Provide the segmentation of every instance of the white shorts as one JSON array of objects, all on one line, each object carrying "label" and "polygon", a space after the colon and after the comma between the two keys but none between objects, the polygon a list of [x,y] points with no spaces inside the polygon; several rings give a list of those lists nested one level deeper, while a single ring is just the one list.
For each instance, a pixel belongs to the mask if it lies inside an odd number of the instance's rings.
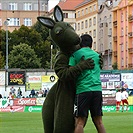
[{"label": "white shorts", "polygon": [[13,106],[13,100],[9,100],[9,105],[12,106]]}]

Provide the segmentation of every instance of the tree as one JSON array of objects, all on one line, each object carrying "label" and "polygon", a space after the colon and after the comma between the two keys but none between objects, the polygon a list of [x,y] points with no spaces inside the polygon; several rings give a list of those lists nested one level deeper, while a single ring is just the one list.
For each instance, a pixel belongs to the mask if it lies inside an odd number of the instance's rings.
[{"label": "tree", "polygon": [[114,70],[117,70],[118,68],[117,62],[115,62],[112,66]]},{"label": "tree", "polygon": [[2,56],[2,52],[0,50],[0,70],[2,67],[3,69],[5,64],[4,61],[4,57]]},{"label": "tree", "polygon": [[35,52],[31,47],[32,46],[27,46],[29,45],[22,43],[24,44],[16,45],[18,46],[13,46],[13,50],[10,52],[9,57],[9,68],[19,68],[23,69],[30,68],[40,68],[41,66],[40,60],[42,59],[38,58]]}]

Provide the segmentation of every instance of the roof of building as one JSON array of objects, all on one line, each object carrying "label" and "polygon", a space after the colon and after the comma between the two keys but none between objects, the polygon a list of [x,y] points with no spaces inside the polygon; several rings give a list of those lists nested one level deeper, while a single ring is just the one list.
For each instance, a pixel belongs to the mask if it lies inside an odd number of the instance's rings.
[{"label": "roof of building", "polygon": [[78,4],[75,8],[77,8],[87,4],[88,3],[93,1],[95,0],[84,0],[84,1]]},{"label": "roof of building", "polygon": [[[84,1],[85,0],[62,0],[56,5],[61,6],[59,7],[63,10],[67,10],[67,11],[71,10],[75,10],[75,7]],[[51,8],[50,13],[53,12],[53,8],[52,10]]]}]

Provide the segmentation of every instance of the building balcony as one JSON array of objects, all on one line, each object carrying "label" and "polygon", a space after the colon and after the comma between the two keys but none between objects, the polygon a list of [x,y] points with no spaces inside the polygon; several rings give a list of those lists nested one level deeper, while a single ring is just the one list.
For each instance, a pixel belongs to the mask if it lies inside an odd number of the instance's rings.
[{"label": "building balcony", "polygon": [[133,63],[129,63],[128,66],[129,68],[133,68]]},{"label": "building balcony", "polygon": [[133,20],[133,15],[129,15],[128,20],[130,22],[132,22]]},{"label": "building balcony", "polygon": [[117,36],[114,36],[113,39],[116,43],[117,40]]},{"label": "building balcony", "polygon": [[114,27],[117,27],[117,21],[114,21],[113,24]]},{"label": "building balcony", "polygon": [[113,51],[114,56],[116,57],[117,55],[117,51]]},{"label": "building balcony", "polygon": [[112,50],[110,49],[106,50],[104,52],[105,57],[107,55],[111,55],[112,54]]},{"label": "building balcony", "polygon": [[133,52],[133,48],[128,48],[128,52],[132,54]]},{"label": "building balcony", "polygon": [[133,37],[133,32],[129,32],[128,35],[128,37]]}]

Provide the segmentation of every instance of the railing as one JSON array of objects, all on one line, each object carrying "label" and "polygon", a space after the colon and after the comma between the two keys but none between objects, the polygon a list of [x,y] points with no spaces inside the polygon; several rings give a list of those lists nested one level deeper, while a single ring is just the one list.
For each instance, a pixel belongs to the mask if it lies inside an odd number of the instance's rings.
[{"label": "railing", "polygon": [[114,27],[117,27],[117,21],[114,21],[113,24]]}]

